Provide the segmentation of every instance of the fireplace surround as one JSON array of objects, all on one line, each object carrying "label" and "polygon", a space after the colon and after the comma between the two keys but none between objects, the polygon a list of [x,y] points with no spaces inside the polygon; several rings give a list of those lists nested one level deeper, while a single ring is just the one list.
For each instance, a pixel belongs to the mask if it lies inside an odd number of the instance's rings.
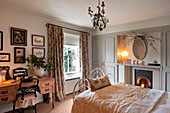
[{"label": "fireplace surround", "polygon": [[147,88],[151,88],[152,90],[153,84],[152,86],[153,82],[152,77],[153,79],[152,75],[153,77],[153,72],[148,70],[137,69],[133,70],[135,71],[135,79],[134,77],[135,81],[135,85]]}]

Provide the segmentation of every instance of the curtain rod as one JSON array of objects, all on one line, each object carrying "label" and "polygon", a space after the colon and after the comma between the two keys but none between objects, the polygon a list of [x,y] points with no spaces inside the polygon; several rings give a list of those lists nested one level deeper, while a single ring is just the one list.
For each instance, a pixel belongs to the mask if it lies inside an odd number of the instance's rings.
[{"label": "curtain rod", "polygon": [[65,29],[66,29],[79,32],[88,34],[90,37],[90,33],[78,30],[70,28],[57,25],[48,23],[46,25],[48,28],[50,24],[51,25],[64,28]]}]

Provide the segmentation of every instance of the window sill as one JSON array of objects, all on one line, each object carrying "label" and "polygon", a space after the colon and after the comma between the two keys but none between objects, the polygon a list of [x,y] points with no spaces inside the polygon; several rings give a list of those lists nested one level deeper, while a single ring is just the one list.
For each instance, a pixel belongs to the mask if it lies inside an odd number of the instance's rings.
[{"label": "window sill", "polygon": [[77,79],[80,79],[80,77],[72,77],[74,78],[69,78],[65,79],[65,81],[69,81]]},{"label": "window sill", "polygon": [[63,75],[65,76],[65,81],[68,81],[76,79],[80,79],[81,77],[81,73],[73,73],[75,74],[71,73],[73,74],[67,74]]}]

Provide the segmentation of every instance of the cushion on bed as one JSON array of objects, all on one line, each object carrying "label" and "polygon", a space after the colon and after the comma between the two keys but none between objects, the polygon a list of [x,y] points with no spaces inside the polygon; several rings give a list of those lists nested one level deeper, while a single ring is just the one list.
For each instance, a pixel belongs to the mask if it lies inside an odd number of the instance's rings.
[{"label": "cushion on bed", "polygon": [[111,85],[110,80],[109,82],[109,77],[107,75],[99,79],[88,79],[88,80],[90,84],[90,88],[91,86],[92,91],[105,87]]}]

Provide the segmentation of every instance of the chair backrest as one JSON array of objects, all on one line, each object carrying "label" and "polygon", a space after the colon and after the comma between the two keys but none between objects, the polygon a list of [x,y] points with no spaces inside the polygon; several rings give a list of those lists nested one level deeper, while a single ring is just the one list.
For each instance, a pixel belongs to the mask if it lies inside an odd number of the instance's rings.
[{"label": "chair backrest", "polygon": [[[19,85],[20,89],[22,93],[22,95],[21,99],[24,100],[24,94],[29,93],[34,93],[35,95],[35,97],[37,97],[36,92],[38,89],[39,79],[37,78],[29,78],[21,80],[20,84]],[[29,87],[25,86],[27,87],[21,86],[25,83],[29,83],[27,82],[34,82],[35,84]]]},{"label": "chair backrest", "polygon": [[13,78],[16,79],[18,77],[22,79],[26,76],[28,76],[28,72],[26,68],[18,67],[20,68],[13,69]]}]

